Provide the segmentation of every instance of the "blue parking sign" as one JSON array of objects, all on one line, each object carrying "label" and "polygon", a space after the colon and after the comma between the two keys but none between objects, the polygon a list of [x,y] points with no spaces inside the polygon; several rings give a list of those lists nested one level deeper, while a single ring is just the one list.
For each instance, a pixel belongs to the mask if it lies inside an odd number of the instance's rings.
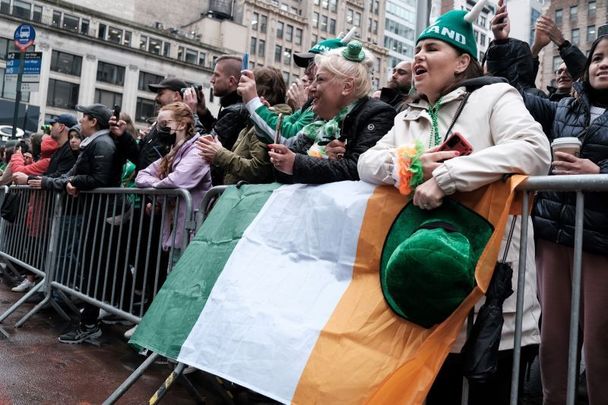
[{"label": "blue parking sign", "polygon": [[14,38],[16,47],[22,52],[26,50],[30,46],[34,43],[36,32],[33,26],[29,24],[22,24],[17,27],[14,33]]}]

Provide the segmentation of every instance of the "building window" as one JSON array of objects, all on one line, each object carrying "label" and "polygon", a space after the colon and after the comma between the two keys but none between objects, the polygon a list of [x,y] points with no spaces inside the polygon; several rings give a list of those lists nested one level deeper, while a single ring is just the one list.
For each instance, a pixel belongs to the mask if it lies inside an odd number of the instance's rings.
[{"label": "building window", "polygon": [[595,25],[593,25],[587,27],[587,39],[586,39],[589,43],[594,41],[596,37],[596,30]]},{"label": "building window", "polygon": [[[105,41],[105,38],[107,27],[105,24],[101,24],[101,22],[98,26],[98,33],[97,37],[100,39],[104,39]],[[143,35],[142,38],[145,38]]]},{"label": "building window", "polygon": [[283,55],[283,62],[285,65],[289,65],[291,64],[292,56],[292,50],[288,48],[285,48]]},{"label": "building window", "polygon": [[74,109],[78,101],[79,85],[72,83],[53,79],[49,79],[49,83],[47,97],[47,105],[67,109]]},{"label": "building window", "polygon": [[553,67],[552,71],[554,72],[557,71],[562,62],[562,60],[560,56],[554,56],[553,59]]},{"label": "building window", "polygon": [[42,18],[42,7],[37,5],[34,5],[33,10],[32,20],[34,21],[41,22]]},{"label": "building window", "polygon": [[571,21],[575,21],[577,20],[578,12],[578,7],[575,5],[570,7],[570,19]]},{"label": "building window", "polygon": [[336,31],[336,20],[332,18],[329,21],[329,33],[333,35],[335,35]]},{"label": "building window", "polygon": [[51,25],[59,28],[61,23],[61,12],[57,11],[53,11]]},{"label": "building window", "polygon": [[108,30],[107,40],[114,43],[121,44],[123,35],[123,30],[115,27],[110,26]]},{"label": "building window", "polygon": [[320,5],[320,0],[314,0],[314,5],[318,5],[316,6]]},{"label": "building window", "polygon": [[198,64],[201,66],[205,66],[206,64],[206,53],[204,52],[199,52]]},{"label": "building window", "polygon": [[578,28],[576,29],[572,29],[571,32],[571,43],[575,45],[579,45],[580,43],[580,32]]},{"label": "building window", "polygon": [[281,63],[282,57],[282,46],[278,45],[275,45],[275,51],[274,58],[275,62],[280,63]]},{"label": "building window", "polygon": [[163,76],[158,75],[151,73],[140,71],[139,75],[138,88],[140,90],[146,91],[150,91],[149,87],[147,86],[150,84],[156,84],[161,82],[164,78]]},{"label": "building window", "polygon": [[116,65],[105,62],[99,61],[97,71],[97,81],[118,85],[122,86],[124,83],[125,67]]},{"label": "building window", "polygon": [[295,38],[294,43],[297,45],[301,45],[302,43],[303,30],[299,28],[296,28],[295,31]]},{"label": "building window", "polygon": [[337,0],[329,0],[329,7],[330,11],[335,12],[337,12]]},{"label": "building window", "polygon": [[265,56],[265,40],[261,40],[261,38],[258,43],[258,56],[262,58],[266,57]]},{"label": "building window", "polygon": [[17,52],[17,50],[14,42],[12,39],[10,40],[6,38],[0,38],[0,60],[5,60],[8,52]]},{"label": "building window", "polygon": [[81,72],[82,61],[82,57],[64,52],[53,50],[52,53],[50,70],[56,72],[76,76],[80,76]]},{"label": "building window", "polygon": [[256,55],[257,51],[257,38],[253,37],[251,37],[250,42],[250,51],[249,51],[251,55]]},{"label": "building window", "polygon": [[185,62],[193,64],[195,64],[197,63],[198,55],[198,51],[195,50],[190,48],[186,48],[185,57]]},{"label": "building window", "polygon": [[486,35],[482,33],[480,35],[480,45],[481,45],[485,47],[486,43]]},{"label": "building window", "polygon": [[0,0],[0,13],[6,14],[10,14],[10,0]]},{"label": "building window", "polygon": [[162,45],[162,41],[159,39],[153,38],[149,38],[148,45],[148,52],[158,55],[162,54],[161,53]]},{"label": "building window", "polygon": [[28,21],[31,17],[31,5],[30,3],[18,0],[14,0],[13,3],[13,12],[12,14],[17,17],[23,19],[28,19]]},{"label": "building window", "polygon": [[276,33],[276,37],[280,39],[284,38],[283,37],[284,29],[284,23],[282,22],[278,22],[277,24]]},{"label": "building window", "polygon": [[354,17],[353,25],[359,27],[361,26],[361,13],[357,12],[355,12]]},{"label": "building window", "polygon": [[352,25],[353,23],[354,15],[354,11],[351,9],[347,9],[347,11],[346,20],[347,24]]},{"label": "building window", "polygon": [[323,0],[321,6],[323,7],[321,8],[328,9],[329,5],[329,4],[328,0]]},{"label": "building window", "polygon": [[135,120],[139,122],[148,122],[149,119],[154,119],[155,115],[155,104],[154,100],[147,99],[138,97],[137,99]]},{"label": "building window", "polygon": [[588,4],[588,16],[591,17],[595,17],[597,8],[596,1],[589,1]]},{"label": "building window", "polygon": [[95,89],[95,103],[99,103],[111,107],[117,105],[122,106],[122,94],[114,92],[99,89]]},{"label": "building window", "polygon": [[312,23],[311,23],[313,28],[318,28],[319,24],[319,13],[317,12],[313,12],[313,14]]},{"label": "building window", "polygon": [[79,32],[80,28],[80,21],[79,17],[74,16],[66,14],[64,14],[63,17],[62,28],[70,31]]},{"label": "building window", "polygon": [[561,25],[563,20],[563,10],[561,9],[556,9],[555,12],[555,21],[556,25]]},{"label": "building window", "polygon": [[144,35],[141,35],[140,38],[140,43],[139,48],[144,51],[147,50],[148,37]]},{"label": "building window", "polygon": [[259,13],[253,13],[253,18],[251,22],[251,29],[255,31],[259,30],[258,29],[258,23],[260,18]]},{"label": "building window", "polygon": [[82,19],[81,23],[80,32],[80,33],[84,35],[88,35],[89,33],[89,20],[87,19]]},{"label": "building window", "polygon": [[318,42],[318,38],[317,34],[311,34],[311,43],[310,47],[314,47],[317,43]]},{"label": "building window", "polygon": [[169,57],[170,53],[171,45],[169,42],[164,42],[163,47],[163,56]]},{"label": "building window", "polygon": [[289,72],[285,71],[282,72],[283,78],[285,83],[288,84],[289,82],[290,75]]},{"label": "building window", "polygon": [[131,42],[132,34],[130,31],[124,31],[124,34],[123,45],[126,46],[130,47],[131,46]]},{"label": "building window", "polygon": [[294,27],[292,25],[288,25],[286,26],[285,37],[286,41],[292,42],[293,38],[293,31]]},{"label": "building window", "polygon": [[486,27],[487,20],[485,16],[481,15],[479,18],[479,25],[485,29]]},{"label": "building window", "polygon": [[267,16],[263,15],[261,15],[260,26],[260,32],[265,33],[267,32]]},{"label": "building window", "polygon": [[328,28],[328,17],[324,15],[325,16],[321,16],[321,21],[320,30],[323,32],[327,32]]}]

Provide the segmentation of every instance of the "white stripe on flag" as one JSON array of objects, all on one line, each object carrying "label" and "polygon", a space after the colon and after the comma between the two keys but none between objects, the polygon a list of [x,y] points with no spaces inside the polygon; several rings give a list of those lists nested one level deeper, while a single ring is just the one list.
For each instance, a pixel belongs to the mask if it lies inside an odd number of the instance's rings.
[{"label": "white stripe on flag", "polygon": [[290,402],[307,361],[321,331],[327,322],[351,280],[360,230],[368,200],[375,187],[362,182],[342,182],[318,186],[293,185],[281,187],[275,191],[239,241],[214,287],[207,303],[181,350],[178,360],[228,379],[282,402]]}]

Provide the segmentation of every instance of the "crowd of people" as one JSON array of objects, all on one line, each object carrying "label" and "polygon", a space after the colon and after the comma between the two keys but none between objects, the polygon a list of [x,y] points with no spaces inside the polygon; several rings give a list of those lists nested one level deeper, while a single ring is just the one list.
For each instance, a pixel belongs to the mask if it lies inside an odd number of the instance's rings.
[{"label": "crowd of people", "polygon": [[[483,60],[479,61],[472,25],[476,13],[456,10],[443,14],[417,38],[414,61],[396,64],[387,87],[373,91],[370,78],[374,59],[358,40],[326,39],[294,60],[306,70],[301,80],[288,87],[278,70],[269,66],[241,71],[241,57],[229,55],[218,57],[211,80],[214,95],[220,97],[221,108],[216,118],[208,109],[201,91],[173,77],[149,86],[157,94],[158,116],[150,127],[138,134],[126,114],[115,117],[111,109],[101,104],[76,107],[82,118],[65,113],[51,120],[50,133],[3,149],[2,184],[28,184],[33,188],[61,191],[76,199],[81,190],[120,186],[126,167],[131,164],[130,177],[136,187],[187,189],[196,208],[212,185],[269,182],[318,184],[349,180],[396,187],[420,209],[432,211],[453,193],[473,191],[511,174],[559,175],[608,173],[608,36],[599,36],[587,56],[566,40],[550,17],[543,16],[537,21],[533,46],[509,37],[509,14],[502,0],[492,23],[494,38]],[[572,193],[543,192],[538,195],[530,222],[528,237],[524,306],[522,375],[539,350],[544,404],[565,404],[570,295],[574,238],[575,200]],[[595,404],[605,403],[608,393],[603,378],[608,376],[608,354],[604,338],[608,332],[608,316],[602,311],[608,302],[608,213],[601,193],[586,193],[583,244],[583,275],[581,325],[589,402]],[[508,403],[515,322],[515,294],[502,306],[505,319],[499,351],[499,370],[491,381],[471,385],[470,404]],[[459,354],[463,341],[458,340],[427,397],[427,404],[460,403],[462,362]],[[540,50],[554,42],[563,60],[548,93],[534,87]],[[78,343],[102,334],[98,324],[99,308],[86,304],[79,327],[59,338],[64,343]],[[188,242],[183,226],[186,212],[175,212],[179,226],[173,229],[169,217],[161,226],[162,249],[174,249],[174,261]],[[579,138],[581,145],[579,154],[551,153],[550,141],[565,137]],[[471,155],[439,148],[449,136],[458,133],[471,145]],[[513,218],[515,233],[507,257],[516,277],[521,223]],[[35,284],[34,275],[29,274],[12,291],[25,292]],[[141,204],[136,210],[154,211],[150,204]]]}]

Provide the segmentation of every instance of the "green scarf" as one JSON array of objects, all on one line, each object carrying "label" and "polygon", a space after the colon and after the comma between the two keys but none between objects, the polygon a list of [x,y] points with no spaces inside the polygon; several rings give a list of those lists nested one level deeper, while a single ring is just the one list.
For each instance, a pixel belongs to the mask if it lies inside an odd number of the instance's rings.
[{"label": "green scarf", "polygon": [[318,120],[311,123],[306,126],[301,130],[314,144],[309,148],[308,153],[311,156],[323,158],[328,158],[325,149],[325,145],[332,141],[341,137],[341,125],[343,120],[352,110],[356,103],[356,101],[341,109],[333,118],[327,121],[323,120]]}]

